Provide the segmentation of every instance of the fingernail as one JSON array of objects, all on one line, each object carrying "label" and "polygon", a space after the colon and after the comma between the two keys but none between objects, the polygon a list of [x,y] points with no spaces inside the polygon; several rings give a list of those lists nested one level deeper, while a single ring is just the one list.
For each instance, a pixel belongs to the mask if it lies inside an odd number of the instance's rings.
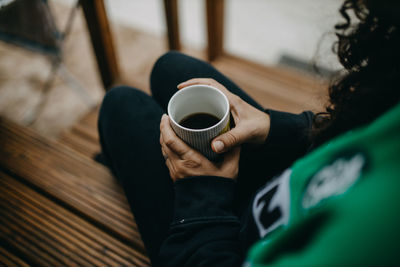
[{"label": "fingernail", "polygon": [[186,84],[186,82],[183,82],[179,84],[178,83],[177,88],[179,88]]},{"label": "fingernail", "polygon": [[216,141],[214,142],[213,143],[214,151],[217,152],[219,152],[223,150],[224,148],[224,143],[221,141]]}]

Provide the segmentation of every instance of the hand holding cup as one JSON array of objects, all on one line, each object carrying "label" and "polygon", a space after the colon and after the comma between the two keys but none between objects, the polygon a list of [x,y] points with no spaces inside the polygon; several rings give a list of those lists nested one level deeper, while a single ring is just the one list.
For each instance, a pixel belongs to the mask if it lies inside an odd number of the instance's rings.
[{"label": "hand holding cup", "polygon": [[268,114],[255,108],[237,96],[228,91],[223,85],[212,79],[206,78],[195,78],[182,83],[178,85],[178,89],[182,89],[194,85],[207,85],[215,87],[225,94],[228,99],[231,113],[235,123],[235,127],[228,131],[216,137],[212,141],[212,150],[217,153],[222,153],[230,150],[234,147],[244,143],[252,143],[261,144],[267,139],[270,128],[270,118]]},{"label": "hand holding cup", "polygon": [[211,149],[211,141],[217,136],[224,133],[230,129],[230,111],[228,99],[222,91],[216,88],[208,85],[202,85],[198,84],[185,87],[174,94],[171,98],[168,104],[168,113],[170,118],[171,126],[176,134],[178,136],[189,145],[200,152],[211,161],[216,161],[220,156]]}]

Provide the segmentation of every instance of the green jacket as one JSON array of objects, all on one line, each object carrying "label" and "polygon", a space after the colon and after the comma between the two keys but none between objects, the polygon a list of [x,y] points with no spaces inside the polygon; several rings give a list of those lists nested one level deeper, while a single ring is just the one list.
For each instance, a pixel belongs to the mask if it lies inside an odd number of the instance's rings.
[{"label": "green jacket", "polygon": [[251,248],[248,254],[244,266],[353,266],[378,265],[383,266],[400,264],[400,173],[400,103],[368,126],[347,133],[322,146],[298,161],[285,174],[289,190],[287,202],[288,213],[284,222]]}]

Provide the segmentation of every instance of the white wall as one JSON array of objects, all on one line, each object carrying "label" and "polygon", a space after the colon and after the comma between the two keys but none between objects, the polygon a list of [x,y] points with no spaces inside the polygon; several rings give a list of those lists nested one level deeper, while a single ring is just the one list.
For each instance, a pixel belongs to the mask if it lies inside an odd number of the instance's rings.
[{"label": "white wall", "polygon": [[[340,18],[337,11],[342,1],[337,0],[225,0],[226,5],[225,28],[225,49],[229,52],[265,64],[276,64],[282,54],[288,55],[309,62],[317,52],[317,45],[324,33],[327,36],[322,43],[319,57],[321,65],[331,68],[337,68],[337,59],[330,51],[331,45],[335,38],[333,32],[333,26]],[[161,36],[166,33],[163,4],[163,0],[106,0],[110,17],[116,21]],[[206,32],[204,0],[179,0],[180,27],[182,43],[195,48],[204,48],[206,44]],[[75,0],[56,0],[71,3]]]},{"label": "white wall", "polygon": [[331,57],[327,60],[324,60],[323,65],[334,68],[335,67],[336,57],[332,55],[330,48],[335,38],[332,31],[334,25],[340,17],[337,11],[342,1],[334,0],[250,0],[245,1],[241,0],[227,0],[226,37],[225,35],[226,50],[266,64],[275,64],[283,53],[306,61],[310,61],[317,51],[317,44],[325,33],[331,32],[323,43],[321,51],[322,55]]}]

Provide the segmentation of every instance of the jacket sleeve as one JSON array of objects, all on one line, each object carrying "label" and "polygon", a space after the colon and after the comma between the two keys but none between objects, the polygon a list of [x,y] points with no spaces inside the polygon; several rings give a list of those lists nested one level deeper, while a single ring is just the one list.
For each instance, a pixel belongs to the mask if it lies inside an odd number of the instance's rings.
[{"label": "jacket sleeve", "polygon": [[[290,166],[293,162],[306,154],[310,149],[312,145],[310,137],[310,132],[312,127],[313,117],[313,113],[309,111],[303,112],[299,114],[295,114],[272,110],[265,111],[270,115],[270,129],[269,134],[264,144],[258,145],[257,152],[257,158],[255,162],[259,165],[267,163],[269,164],[269,173],[266,173],[266,176],[271,177],[278,174]],[[242,146],[242,150],[241,154],[246,155],[246,146]],[[250,156],[254,154],[253,152],[248,152]]]},{"label": "jacket sleeve", "polygon": [[241,249],[239,238],[239,232],[240,226],[238,218],[233,214],[232,209],[233,198],[235,181],[227,178],[202,176],[204,177],[191,177],[180,180],[175,183],[175,197],[174,218],[168,236],[160,248],[159,261],[161,266],[240,266],[243,260],[244,253]]},{"label": "jacket sleeve", "polygon": [[314,114],[310,111],[306,111],[299,114],[295,114],[273,110],[265,110],[270,116],[270,131],[265,143],[267,149],[280,149],[284,155],[293,150],[304,153],[308,150],[311,144],[310,135]]}]

